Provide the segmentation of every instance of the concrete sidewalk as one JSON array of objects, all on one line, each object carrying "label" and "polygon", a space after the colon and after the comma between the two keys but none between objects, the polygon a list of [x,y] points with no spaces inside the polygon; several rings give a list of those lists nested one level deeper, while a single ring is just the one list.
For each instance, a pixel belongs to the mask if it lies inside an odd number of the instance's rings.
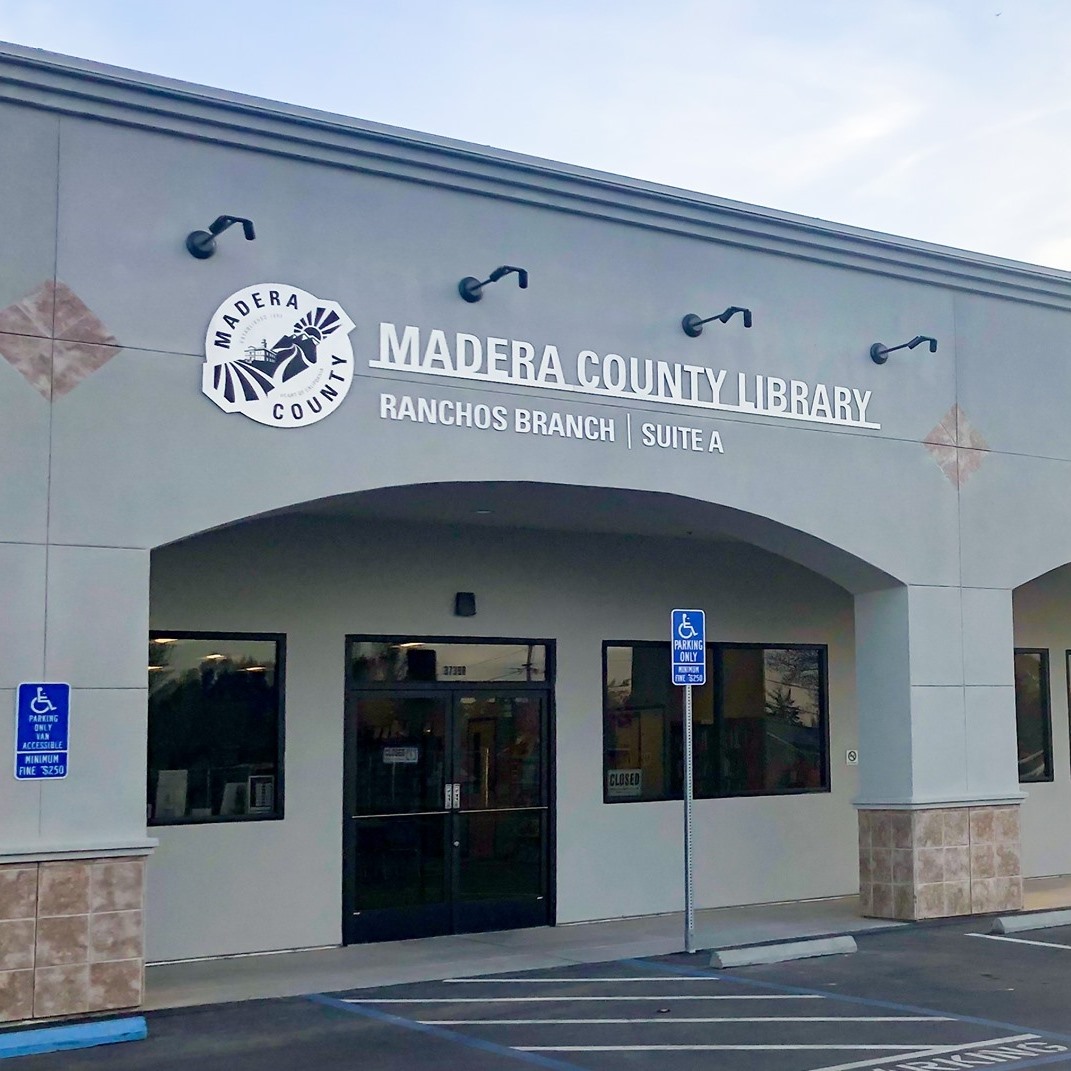
[{"label": "concrete sidewalk", "polygon": [[[683,914],[679,913],[630,919],[279,953],[152,965],[147,968],[145,1009],[158,1009],[441,979],[673,953],[683,949]],[[860,917],[857,896],[821,900],[706,910],[697,913],[698,944],[702,949],[822,935],[856,932],[902,924]]]},{"label": "concrete sidewalk", "polygon": [[[683,949],[683,914],[676,913],[611,921],[277,953],[153,965],[147,968],[145,1009],[156,1009],[275,997],[468,976],[675,953]],[[707,949],[836,934],[847,934],[908,924],[860,916],[857,895],[829,899],[705,910],[697,912],[698,946]],[[1071,876],[1030,879],[1024,882],[1024,910],[1071,906]]]}]

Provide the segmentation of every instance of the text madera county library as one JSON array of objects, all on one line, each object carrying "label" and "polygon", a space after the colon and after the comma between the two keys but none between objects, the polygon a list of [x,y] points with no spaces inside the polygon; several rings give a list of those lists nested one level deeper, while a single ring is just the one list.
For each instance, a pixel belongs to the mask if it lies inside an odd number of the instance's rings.
[{"label": "text madera county library", "polygon": [[863,915],[912,919],[1020,909],[1023,878],[1071,873],[1068,654],[1071,650],[1071,275],[10,46],[0,47],[0,688],[11,713],[0,722],[8,772],[0,776],[0,1022],[53,1018],[140,1005],[144,962],[618,918],[682,909],[683,695],[670,681],[669,613],[676,606],[706,610],[705,684],[693,690],[696,900],[698,908],[856,894]]}]

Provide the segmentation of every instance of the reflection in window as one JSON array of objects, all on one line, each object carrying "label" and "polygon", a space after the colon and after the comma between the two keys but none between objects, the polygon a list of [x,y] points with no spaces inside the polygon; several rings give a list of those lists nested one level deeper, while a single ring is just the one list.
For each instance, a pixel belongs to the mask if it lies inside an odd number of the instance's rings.
[{"label": "reflection in window", "polygon": [[719,796],[823,788],[824,740],[821,661],[816,648],[726,648],[720,652],[722,753],[722,776]]},{"label": "reflection in window", "polygon": [[1015,650],[1014,657],[1015,700],[1019,778],[1020,783],[1052,781],[1053,775],[1048,677],[1048,650]]},{"label": "reflection in window", "polygon": [[282,817],[280,787],[282,638],[152,633],[149,641],[148,760],[148,822],[152,824],[272,817]]},{"label": "reflection in window", "polygon": [[[709,645],[707,651],[708,685],[693,689],[694,778],[696,797],[709,797],[828,790],[826,751],[825,648],[815,646]],[[608,802],[679,799],[683,796],[683,689],[671,685],[669,646],[665,643],[605,644],[604,713],[604,799]]]},{"label": "reflection in window", "polygon": [[351,643],[351,681],[356,684],[411,682],[502,682],[523,683],[546,682],[547,645],[538,643],[517,643],[445,642],[430,640],[357,641]]},{"label": "reflection in window", "polygon": [[683,691],[670,685],[670,657],[668,644],[638,644],[629,646],[606,646],[605,651],[605,796],[608,801],[668,799],[682,796],[682,725]]}]

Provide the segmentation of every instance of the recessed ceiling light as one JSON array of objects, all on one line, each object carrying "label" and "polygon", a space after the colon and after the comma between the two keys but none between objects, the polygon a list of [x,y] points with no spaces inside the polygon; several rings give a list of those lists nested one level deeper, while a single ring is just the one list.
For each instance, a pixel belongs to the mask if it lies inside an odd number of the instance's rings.
[{"label": "recessed ceiling light", "polygon": [[485,515],[492,514],[494,510],[488,509],[477,509],[473,512],[478,515]]}]

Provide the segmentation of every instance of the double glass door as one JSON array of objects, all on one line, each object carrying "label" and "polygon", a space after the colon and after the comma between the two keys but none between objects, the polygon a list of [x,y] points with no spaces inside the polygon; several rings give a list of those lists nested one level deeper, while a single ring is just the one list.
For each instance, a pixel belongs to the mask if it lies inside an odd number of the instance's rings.
[{"label": "double glass door", "polygon": [[548,923],[547,690],[502,686],[440,685],[426,690],[370,690],[351,693],[347,713],[345,878],[344,930],[347,943],[540,925]]}]

